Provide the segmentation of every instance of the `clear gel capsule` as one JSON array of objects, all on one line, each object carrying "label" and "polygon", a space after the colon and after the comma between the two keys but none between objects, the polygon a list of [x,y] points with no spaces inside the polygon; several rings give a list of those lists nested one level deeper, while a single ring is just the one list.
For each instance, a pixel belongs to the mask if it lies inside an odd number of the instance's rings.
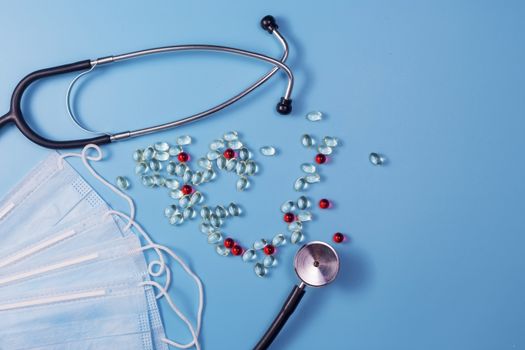
[{"label": "clear gel capsule", "polygon": [[331,147],[326,145],[319,145],[318,148],[318,152],[325,155],[330,155],[332,152],[333,151]]},{"label": "clear gel capsule", "polygon": [[141,179],[142,180],[142,184],[147,187],[154,187],[155,185],[155,184],[154,180],[152,176],[144,175],[143,175]]},{"label": "clear gel capsule", "polygon": [[208,159],[203,157],[198,159],[198,165],[204,169],[211,169],[213,165],[212,166],[212,162]]},{"label": "clear gel capsule", "polygon": [[306,114],[306,119],[313,122],[320,121],[323,119],[323,113],[319,111],[312,111]]},{"label": "clear gel capsule", "polygon": [[170,205],[164,209],[164,215],[168,218],[174,215],[174,214],[179,212],[178,207],[175,205]]},{"label": "clear gel capsule", "polygon": [[183,196],[179,198],[179,203],[180,207],[185,208],[189,206],[190,202],[190,195],[183,195]]},{"label": "clear gel capsule", "polygon": [[149,161],[149,168],[154,172],[159,172],[162,168],[162,164],[158,161],[159,160],[153,159]]},{"label": "clear gel capsule", "polygon": [[246,190],[249,186],[249,181],[246,177],[242,176],[240,176],[236,183],[236,187],[238,191],[242,191]]},{"label": "clear gel capsule", "polygon": [[177,163],[175,167],[175,174],[178,176],[182,177],[188,168],[188,166],[184,163]]},{"label": "clear gel capsule", "polygon": [[299,231],[302,230],[303,226],[302,222],[300,221],[294,221],[288,225],[288,230],[291,232],[295,231]]},{"label": "clear gel capsule", "polygon": [[168,152],[156,152],[155,157],[156,160],[161,161],[167,161],[170,157]]},{"label": "clear gel capsule", "polygon": [[178,189],[174,189],[169,192],[170,197],[174,199],[179,199],[184,195],[182,191]]},{"label": "clear gel capsule", "polygon": [[229,142],[230,141],[234,141],[238,139],[238,133],[235,131],[231,131],[224,134],[223,137],[224,140]]},{"label": "clear gel capsule", "polygon": [[169,223],[172,225],[179,225],[183,223],[184,221],[183,215],[180,213],[176,213],[169,218]]},{"label": "clear gel capsule", "polygon": [[146,148],[143,153],[143,159],[146,161],[148,161],[152,160],[155,154],[155,149],[152,147],[150,146]]},{"label": "clear gel capsule", "polygon": [[208,235],[213,231],[213,229],[210,224],[206,223],[201,223],[199,226],[201,233]]},{"label": "clear gel capsule", "polygon": [[271,255],[267,255],[269,256],[265,256],[263,260],[263,266],[268,268],[276,265],[277,262],[275,257]]},{"label": "clear gel capsule", "polygon": [[191,169],[187,168],[182,177],[183,181],[187,183],[191,181],[193,175],[193,171]]},{"label": "clear gel capsule", "polygon": [[177,156],[177,155],[183,151],[181,146],[173,145],[175,146],[170,146],[169,150],[168,151],[169,155],[173,157]]},{"label": "clear gel capsule", "polygon": [[222,220],[217,214],[213,213],[210,216],[209,221],[212,227],[216,228],[220,228],[222,225]]},{"label": "clear gel capsule", "polygon": [[325,136],[323,139],[324,144],[327,146],[332,147],[332,148],[337,146],[338,144],[338,139],[335,137],[329,136]]},{"label": "clear gel capsule", "polygon": [[209,151],[206,156],[207,159],[211,161],[218,159],[221,155],[221,153],[215,150],[216,151]]},{"label": "clear gel capsule", "polygon": [[266,267],[264,267],[264,265],[258,262],[254,266],[254,271],[257,276],[262,277],[266,276],[268,271]]},{"label": "clear gel capsule", "polygon": [[303,233],[300,231],[293,231],[290,238],[291,243],[295,244],[299,243],[303,241],[304,237]]},{"label": "clear gel capsule", "polygon": [[256,241],[255,241],[253,245],[253,249],[256,250],[260,250],[264,248],[268,243],[265,239],[261,239]]},{"label": "clear gel capsule", "polygon": [[236,203],[232,202],[228,205],[228,211],[231,216],[240,216],[242,212],[241,208],[236,204]]},{"label": "clear gel capsule", "polygon": [[184,219],[193,219],[196,215],[195,209],[192,207],[188,207],[183,210],[183,215]]},{"label": "clear gel capsule", "polygon": [[237,159],[233,158],[231,159],[227,159],[225,168],[226,170],[231,172],[231,171],[235,170],[236,166],[238,162]]},{"label": "clear gel capsule", "polygon": [[180,185],[178,180],[169,178],[171,179],[165,179],[164,186],[169,189],[173,190],[177,189]]},{"label": "clear gel capsule", "polygon": [[311,184],[315,183],[320,182],[321,179],[319,174],[315,173],[313,174],[309,174],[304,177],[305,181],[309,184]]},{"label": "clear gel capsule", "polygon": [[260,153],[265,156],[274,156],[276,153],[276,149],[272,146],[264,146],[260,148]]},{"label": "clear gel capsule", "polygon": [[246,172],[246,162],[244,161],[238,161],[236,165],[236,169],[235,170],[238,176],[239,175],[244,175]]},{"label": "clear gel capsule", "polygon": [[129,188],[130,187],[130,183],[128,179],[127,178],[122,176],[118,176],[116,179],[116,184],[120,189],[125,190]]},{"label": "clear gel capsule", "polygon": [[133,159],[137,162],[139,162],[143,160],[143,150],[139,149],[138,149],[134,151],[133,155]]},{"label": "clear gel capsule", "polygon": [[167,164],[166,168],[166,172],[170,175],[175,175],[176,162],[171,161]]},{"label": "clear gel capsule", "polygon": [[286,242],[286,237],[284,234],[280,233],[276,235],[275,235],[273,239],[272,240],[272,245],[276,247],[284,245]]},{"label": "clear gel capsule", "polygon": [[296,209],[295,204],[293,201],[287,200],[289,201],[284,202],[281,206],[281,211],[284,213],[286,213],[294,211]]},{"label": "clear gel capsule", "polygon": [[142,162],[140,163],[138,163],[135,168],[135,174],[140,175],[141,175],[147,172],[149,169],[146,163]]},{"label": "clear gel capsule", "polygon": [[165,185],[165,178],[162,176],[158,174],[154,174],[156,175],[153,175],[153,179],[155,184],[155,186],[161,187]]},{"label": "clear gel capsule", "polygon": [[227,160],[226,159],[225,157],[221,155],[216,160],[217,167],[222,170],[225,169]]},{"label": "clear gel capsule", "polygon": [[196,191],[192,194],[191,195],[189,203],[190,206],[194,206],[201,203],[203,200],[204,199],[202,194],[200,191]]},{"label": "clear gel capsule", "polygon": [[301,212],[300,211],[297,215],[297,219],[301,222],[311,221],[312,220],[312,216],[311,212],[305,211]]},{"label": "clear gel capsule", "polygon": [[215,171],[212,169],[208,169],[203,172],[203,176],[202,181],[204,182],[208,182],[214,179],[216,175]]},{"label": "clear gel capsule", "polygon": [[247,249],[243,254],[242,256],[242,260],[245,262],[249,262],[254,260],[255,259],[257,254],[256,254],[255,250],[251,249]]},{"label": "clear gel capsule", "polygon": [[370,163],[371,163],[376,166],[379,166],[384,164],[384,157],[377,153],[373,152],[371,154],[370,152],[369,159]]},{"label": "clear gel capsule", "polygon": [[215,214],[220,218],[224,218],[228,216],[228,212],[223,206],[219,205],[215,207]]},{"label": "clear gel capsule", "polygon": [[211,214],[211,209],[207,206],[202,206],[200,211],[200,215],[202,219],[207,220],[205,221],[209,220],[209,218]]},{"label": "clear gel capsule", "polygon": [[309,148],[315,145],[315,140],[312,136],[308,134],[305,134],[301,136],[301,142],[303,146]]},{"label": "clear gel capsule", "polygon": [[294,186],[293,186],[296,191],[302,191],[306,189],[308,185],[305,178],[304,177],[300,177],[294,182]]},{"label": "clear gel capsule", "polygon": [[[218,139],[213,141],[212,141],[209,146],[210,150],[215,151],[221,150],[221,149],[225,147],[225,144],[223,140],[222,139]],[[218,151],[217,153],[219,153]]]},{"label": "clear gel capsule", "polygon": [[233,140],[235,141],[229,141],[228,144],[228,148],[235,150],[241,149],[243,146],[242,142],[238,140]]},{"label": "clear gel capsule", "polygon": [[316,166],[314,164],[310,163],[304,163],[302,164],[301,165],[301,170],[306,173],[315,173],[316,171]]},{"label": "clear gel capsule", "polygon": [[197,172],[193,173],[191,180],[191,183],[194,185],[200,185],[198,184],[202,183],[203,177],[203,175],[201,171],[195,171]]},{"label": "clear gel capsule", "polygon": [[208,240],[207,238],[208,243],[212,244],[216,244],[222,241],[222,235],[218,232],[213,232],[208,235]]},{"label": "clear gel capsule", "polygon": [[154,149],[157,151],[162,152],[166,152],[168,151],[170,146],[169,145],[167,142],[158,142],[154,144]]},{"label": "clear gel capsule", "polygon": [[217,254],[221,255],[222,256],[228,256],[230,253],[230,249],[226,248],[224,245],[220,244],[218,245],[217,245],[215,249],[216,249]]},{"label": "clear gel capsule", "polygon": [[238,152],[238,156],[240,160],[244,160],[245,161],[251,158],[251,156],[250,151],[245,147],[241,147]]},{"label": "clear gel capsule", "polygon": [[297,201],[297,208],[301,210],[304,210],[310,207],[310,203],[309,199],[305,196],[300,196]]},{"label": "clear gel capsule", "polygon": [[178,137],[176,141],[177,145],[181,146],[188,145],[192,143],[192,138],[188,135],[184,135],[179,137]]},{"label": "clear gel capsule", "polygon": [[246,169],[245,174],[249,176],[252,176],[257,173],[258,169],[257,163],[254,163],[256,162],[252,160],[248,160],[247,162],[246,160]]}]

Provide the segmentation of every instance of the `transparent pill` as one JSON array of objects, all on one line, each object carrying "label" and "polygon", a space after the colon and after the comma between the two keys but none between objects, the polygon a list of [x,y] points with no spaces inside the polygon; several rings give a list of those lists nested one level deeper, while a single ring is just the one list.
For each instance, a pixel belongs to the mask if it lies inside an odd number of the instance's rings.
[{"label": "transparent pill", "polygon": [[255,250],[251,249],[247,249],[243,254],[242,256],[242,260],[245,262],[248,262],[252,261],[256,258],[257,254],[256,254]]},{"label": "transparent pill", "polygon": [[178,188],[179,188],[180,184],[178,180],[170,178],[171,179],[165,179],[164,186],[169,189],[174,190]]},{"label": "transparent pill", "polygon": [[293,186],[296,191],[302,191],[306,189],[308,185],[304,177],[300,177],[294,182],[294,186]]},{"label": "transparent pill", "polygon": [[204,169],[211,169],[213,165],[212,166],[212,162],[208,159],[203,157],[201,158],[199,158],[198,162],[197,162],[199,166],[203,168]]},{"label": "transparent pill", "polygon": [[175,175],[176,162],[171,161],[167,164],[166,168],[166,172],[170,175]]},{"label": "transparent pill", "polygon": [[201,171],[195,171],[197,172],[193,173],[191,180],[191,183],[195,185],[200,185],[198,184],[202,183],[203,175]]},{"label": "transparent pill", "polygon": [[246,177],[242,176],[237,180],[236,185],[236,187],[238,191],[242,191],[246,190],[249,186],[249,181]]},{"label": "transparent pill", "polygon": [[170,157],[169,153],[167,152],[156,152],[154,158],[159,161],[167,161]]},{"label": "transparent pill", "polygon": [[176,141],[177,145],[181,146],[188,145],[192,143],[192,140],[191,136],[187,135],[183,135],[183,136],[178,137]]},{"label": "transparent pill", "polygon": [[228,148],[235,150],[241,149],[243,146],[242,142],[238,140],[233,140],[235,141],[229,141],[228,144]]},{"label": "transparent pill", "polygon": [[209,234],[207,239],[208,243],[212,244],[216,244],[222,241],[222,235],[218,232],[213,232]]},{"label": "transparent pill", "polygon": [[155,186],[157,186],[161,187],[165,185],[165,178],[162,176],[158,174],[154,174],[156,175],[153,175],[153,179],[155,184]]},{"label": "transparent pill", "polygon": [[211,233],[213,230],[213,229],[210,224],[206,223],[201,223],[199,226],[200,230],[202,233],[207,235]]},{"label": "transparent pill", "polygon": [[260,153],[265,156],[274,156],[276,153],[276,149],[272,146],[264,146],[260,148]]},{"label": "transparent pill", "polygon": [[189,204],[190,206],[194,206],[201,203],[203,200],[204,199],[202,194],[200,191],[196,191],[191,195]]},{"label": "transparent pill", "polygon": [[183,196],[179,198],[179,205],[183,208],[185,208],[189,206],[190,202],[190,195],[183,195]]},{"label": "transparent pill", "polygon": [[184,221],[183,215],[180,213],[176,213],[170,217],[169,218],[169,223],[172,225],[179,225],[183,223]]},{"label": "transparent pill", "polygon": [[244,175],[246,172],[246,162],[244,161],[238,161],[235,170],[238,175]]},{"label": "transparent pill", "polygon": [[177,156],[177,155],[183,151],[182,147],[177,145],[173,145],[172,147],[171,145],[168,151],[169,155],[173,157]]},{"label": "transparent pill", "polygon": [[155,185],[155,184],[154,180],[152,176],[143,175],[141,179],[143,185],[147,187],[154,187]]},{"label": "transparent pill", "polygon": [[216,160],[217,167],[222,170],[223,169],[225,169],[227,160],[226,159],[225,157],[221,155]]},{"label": "transparent pill", "polygon": [[209,146],[210,150],[215,151],[217,151],[225,147],[225,144],[223,140],[222,139],[219,139],[212,141]]},{"label": "transparent pill", "polygon": [[219,205],[215,207],[215,214],[220,218],[224,218],[228,216],[228,212],[223,206]]},{"label": "transparent pill", "polygon": [[209,220],[209,218],[211,214],[211,209],[207,206],[202,206],[200,211],[200,215],[202,219],[207,220]]},{"label": "transparent pill", "polygon": [[312,111],[306,114],[306,119],[313,122],[319,121],[323,119],[323,113],[319,111]]},{"label": "transparent pill", "polygon": [[329,136],[325,136],[323,139],[324,144],[332,148],[337,146],[338,144],[338,139],[335,137]]},{"label": "transparent pill", "polygon": [[238,156],[240,160],[244,160],[245,161],[251,158],[251,156],[250,151],[245,147],[241,147],[238,152]]},{"label": "transparent pill", "polygon": [[158,161],[159,160],[153,159],[149,161],[149,168],[154,172],[159,172],[162,168],[162,164]]},{"label": "transparent pill", "polygon": [[221,153],[215,150],[216,151],[209,151],[206,156],[207,159],[211,161],[218,159],[221,155]]},{"label": "transparent pill", "polygon": [[235,131],[231,131],[224,134],[223,137],[224,140],[229,142],[230,141],[234,141],[238,139],[238,133]]},{"label": "transparent pill", "polygon": [[164,209],[164,215],[169,218],[170,217],[174,215],[174,214],[179,212],[178,207],[175,205],[170,205]]},{"label": "transparent pill", "polygon": [[226,162],[225,168],[227,171],[231,171],[235,170],[236,166],[238,162],[237,159],[233,158],[232,159],[228,159]]},{"label": "transparent pill", "polygon": [[170,197],[174,199],[179,199],[184,195],[182,191],[178,189],[174,189],[169,192]]},{"label": "transparent pill", "polygon": [[188,207],[183,210],[183,215],[184,219],[193,219],[196,215],[195,209],[192,207]]},{"label": "transparent pill", "polygon": [[191,181],[193,175],[193,171],[191,169],[187,168],[184,173],[182,177],[183,181],[186,182],[186,183]]},{"label": "transparent pill", "polygon": [[203,182],[207,182],[212,180],[215,178],[216,174],[214,170],[213,169],[209,169],[204,171],[202,176],[203,176],[202,180]]},{"label": "transparent pill", "polygon": [[149,169],[146,163],[142,162],[140,163],[138,163],[135,167],[135,174],[140,175],[141,175],[147,172]]},{"label": "transparent pill", "polygon": [[319,145],[317,149],[319,153],[326,155],[330,155],[332,152],[333,151],[331,147],[326,145]]},{"label": "transparent pill", "polygon": [[170,146],[167,142],[158,142],[154,144],[154,148],[156,151],[163,152],[167,152],[169,150]]},{"label": "transparent pill", "polygon": [[222,256],[228,256],[230,254],[230,250],[223,245],[221,244],[219,245],[217,245],[215,249],[216,249],[217,254],[221,255]]},{"label": "transparent pill", "polygon": [[310,163],[303,163],[301,166],[301,170],[306,173],[315,173],[316,171],[316,166],[314,164]]},{"label": "transparent pill", "polygon": [[319,174],[315,173],[313,174],[309,174],[304,177],[305,181],[309,184],[311,184],[315,183],[320,182],[321,179]]},{"label": "transparent pill", "polygon": [[209,221],[212,227],[216,228],[220,228],[222,225],[222,220],[217,214],[213,213],[210,216]]},{"label": "transparent pill", "polygon": [[376,166],[379,166],[384,164],[384,157],[377,153],[373,152],[371,154],[370,152],[369,159],[370,163],[371,163]]},{"label": "transparent pill", "polygon": [[302,211],[304,212],[299,212],[297,215],[297,219],[301,222],[311,221],[312,219],[312,213],[307,211]]},{"label": "transparent pill", "polygon": [[245,174],[249,176],[251,176],[258,172],[258,167],[254,160],[248,160],[246,163],[246,169]]},{"label": "transparent pill", "polygon": [[288,225],[288,230],[291,232],[295,231],[299,231],[302,230],[303,226],[302,222],[300,221],[294,221]]},{"label": "transparent pill", "polygon": [[188,166],[184,163],[177,163],[175,167],[175,174],[178,176],[182,177],[188,168]]},{"label": "transparent pill", "polygon": [[155,154],[155,149],[152,147],[150,146],[146,148],[143,153],[143,159],[146,161],[152,160]]},{"label": "transparent pill", "polygon": [[143,159],[143,150],[139,149],[138,149],[136,150],[135,150],[132,156],[135,161],[138,162],[142,161]]},{"label": "transparent pill", "polygon": [[281,205],[281,211],[284,213],[286,213],[294,211],[296,208],[295,203],[292,201],[289,200],[285,202]]},{"label": "transparent pill", "polygon": [[257,276],[262,277],[266,276],[268,271],[268,270],[264,265],[260,263],[256,263],[254,266],[254,271]]},{"label": "transparent pill", "polygon": [[312,136],[308,134],[305,134],[301,136],[301,142],[304,147],[308,147],[308,148],[313,146],[314,144],[315,146],[315,140]]},{"label": "transparent pill", "polygon": [[285,244],[286,242],[286,237],[284,234],[280,233],[276,235],[275,235],[273,239],[272,240],[272,245],[277,247]]},{"label": "transparent pill", "polygon": [[309,208],[311,203],[310,203],[309,199],[305,196],[300,196],[297,201],[297,208],[301,210],[303,210]]},{"label": "transparent pill", "polygon": [[277,261],[275,257],[271,255],[267,255],[269,256],[265,256],[263,260],[263,266],[268,268],[276,265]]},{"label": "transparent pill", "polygon": [[253,249],[258,250],[260,250],[264,248],[268,243],[265,239],[261,239],[256,241],[255,241],[253,245]]},{"label": "transparent pill", "polygon": [[232,202],[228,205],[228,211],[231,216],[240,216],[242,212],[241,208],[236,204],[236,203]]},{"label": "transparent pill", "polygon": [[303,233],[300,231],[293,231],[290,238],[291,243],[295,244],[299,243],[303,241],[304,237]]},{"label": "transparent pill", "polygon": [[118,176],[116,179],[116,184],[120,189],[125,190],[129,188],[130,187],[130,183],[128,179],[127,178],[122,176]]}]

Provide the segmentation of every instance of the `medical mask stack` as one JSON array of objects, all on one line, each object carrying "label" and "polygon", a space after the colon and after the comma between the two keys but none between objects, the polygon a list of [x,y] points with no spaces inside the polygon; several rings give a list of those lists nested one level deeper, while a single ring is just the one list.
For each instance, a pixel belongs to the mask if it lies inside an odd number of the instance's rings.
[{"label": "medical mask stack", "polygon": [[[202,285],[196,275],[168,248],[155,244],[133,218],[134,208],[131,199],[101,178],[90,166],[89,161],[101,159],[100,149],[89,145],[79,154],[60,155],[54,152],[26,176],[0,203],[0,349],[14,350],[19,349],[128,349],[168,349],[168,345],[184,348],[199,347],[198,339],[202,312]],[[175,305],[169,296],[170,270],[166,264],[164,253],[176,260],[197,284],[200,298],[196,326],[195,328]],[[112,210],[63,158],[69,156],[79,156],[91,173],[130,203],[131,216]],[[187,325],[194,339],[189,344],[180,344],[166,338],[157,303],[158,298],[165,298],[170,306]],[[144,250],[154,250],[160,259],[147,265]],[[100,154],[92,158],[86,155],[93,148]],[[164,275],[162,284],[154,279]],[[145,246],[135,232],[140,234]]]}]

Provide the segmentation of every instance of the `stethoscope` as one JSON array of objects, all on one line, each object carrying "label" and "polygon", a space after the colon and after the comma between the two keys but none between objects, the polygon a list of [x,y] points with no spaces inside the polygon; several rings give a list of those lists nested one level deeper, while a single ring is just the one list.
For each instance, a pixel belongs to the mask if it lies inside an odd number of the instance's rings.
[{"label": "stethoscope", "polygon": [[264,350],[268,348],[277,336],[289,318],[295,310],[305,293],[305,286],[318,287],[322,287],[332,282],[336,277],[338,273],[340,264],[338,254],[329,244],[318,241],[312,241],[301,247],[297,252],[294,259],[294,266],[296,274],[301,281],[300,285],[295,285],[278,314],[264,335],[254,348],[254,350]]},{"label": "stethoscope", "polygon": [[[225,108],[238,101],[262,85],[268,80],[280,69],[286,73],[288,81],[285,93],[277,105],[277,112],[283,115],[289,114],[292,110],[292,101],[291,96],[294,83],[294,76],[289,67],[284,64],[288,56],[288,44],[278,30],[278,26],[273,16],[265,16],[261,21],[262,28],[275,36],[282,45],[284,52],[280,60],[261,54],[245,50],[223,46],[209,45],[181,45],[153,48],[112,56],[103,57],[93,60],[86,60],[36,71],[23,78],[16,87],[12,95],[9,112],[0,118],[0,128],[10,123],[14,123],[21,133],[33,142],[47,148],[55,149],[78,148],[83,147],[88,144],[95,144],[100,145],[127,139],[178,127],[207,117]],[[268,62],[274,66],[271,70],[250,86],[238,94],[214,107],[184,118],[163,124],[119,133],[98,135],[91,138],[63,141],[50,140],[40,135],[31,128],[26,121],[21,109],[21,102],[24,92],[34,81],[49,77],[79,71],[84,71],[71,84],[67,94],[68,111],[73,120],[84,130],[72,113],[69,100],[72,85],[81,76],[100,66],[149,55],[177,51],[208,51],[228,53],[252,58]]]}]

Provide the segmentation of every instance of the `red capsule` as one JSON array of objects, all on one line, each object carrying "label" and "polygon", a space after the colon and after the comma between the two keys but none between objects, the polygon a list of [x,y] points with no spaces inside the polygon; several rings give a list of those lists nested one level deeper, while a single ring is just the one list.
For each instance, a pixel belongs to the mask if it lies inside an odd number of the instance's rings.
[{"label": "red capsule", "polygon": [[323,154],[320,153],[316,155],[315,160],[318,164],[324,164],[326,161],[326,156]]},{"label": "red capsule", "polygon": [[192,193],[193,189],[191,186],[186,184],[181,187],[181,190],[184,195],[188,195]]},{"label": "red capsule", "polygon": [[235,151],[233,149],[230,148],[226,149],[223,153],[224,157],[227,159],[231,159],[235,157]]},{"label": "red capsule", "polygon": [[275,247],[272,245],[266,245],[263,250],[266,255],[273,255],[275,251]]},{"label": "red capsule", "polygon": [[342,243],[344,241],[345,237],[342,233],[338,232],[333,235],[333,241],[336,243]]},{"label": "red capsule", "polygon": [[295,215],[293,213],[289,212],[284,214],[283,218],[285,222],[290,223],[294,221],[295,219]]},{"label": "red capsule", "polygon": [[189,155],[185,152],[180,152],[177,157],[180,163],[181,162],[187,162],[189,159]]},{"label": "red capsule", "polygon": [[224,245],[226,248],[230,248],[234,247],[235,243],[233,239],[231,238],[226,238],[224,241]]},{"label": "red capsule", "polygon": [[330,201],[328,199],[324,199],[324,198],[319,201],[319,207],[322,209],[326,209],[330,207]]},{"label": "red capsule", "polygon": [[235,244],[231,249],[231,251],[234,256],[238,256],[242,254],[243,252],[243,248],[239,245]]}]

